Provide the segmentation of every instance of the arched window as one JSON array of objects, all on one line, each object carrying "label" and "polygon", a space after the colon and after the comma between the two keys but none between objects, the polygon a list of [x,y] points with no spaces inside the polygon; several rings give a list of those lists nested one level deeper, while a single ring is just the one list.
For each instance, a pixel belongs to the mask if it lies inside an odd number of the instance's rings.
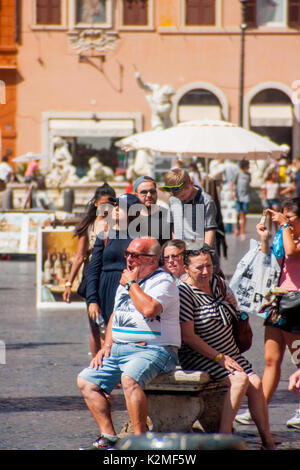
[{"label": "arched window", "polygon": [[283,91],[275,88],[268,88],[258,92],[252,99],[250,103],[250,128],[259,134],[267,136],[279,144],[287,144],[292,148],[292,134],[294,121],[293,108],[290,97]]},{"label": "arched window", "polygon": [[210,119],[222,119],[221,104],[219,100],[213,93],[208,90],[204,89],[194,89],[189,91],[184,95],[180,98],[178,105],[178,120],[179,122],[195,120]]}]

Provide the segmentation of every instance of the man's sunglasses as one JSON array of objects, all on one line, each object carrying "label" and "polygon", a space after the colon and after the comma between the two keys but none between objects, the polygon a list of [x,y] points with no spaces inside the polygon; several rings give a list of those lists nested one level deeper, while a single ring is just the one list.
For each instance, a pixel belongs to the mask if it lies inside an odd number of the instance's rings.
[{"label": "man's sunglasses", "polygon": [[183,185],[184,185],[184,182],[181,183],[177,185],[171,186],[170,186],[163,184],[162,189],[168,192],[177,192],[181,190]]},{"label": "man's sunglasses", "polygon": [[138,253],[127,251],[129,250],[124,250],[124,255],[126,258],[130,256],[134,259],[138,260],[139,258],[143,256],[150,257],[157,256],[153,254],[150,254]]},{"label": "man's sunglasses", "polygon": [[151,189],[149,190],[144,190],[138,191],[140,192],[137,194],[146,195],[149,193],[152,195],[153,195],[157,193],[157,190],[155,189]]}]

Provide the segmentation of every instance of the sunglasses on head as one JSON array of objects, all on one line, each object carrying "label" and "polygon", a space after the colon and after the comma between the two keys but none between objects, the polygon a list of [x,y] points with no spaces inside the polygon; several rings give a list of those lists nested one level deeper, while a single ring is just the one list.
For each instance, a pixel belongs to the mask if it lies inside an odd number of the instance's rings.
[{"label": "sunglasses on head", "polygon": [[204,244],[201,248],[197,249],[186,250],[185,253],[185,255],[192,255],[196,256],[202,254],[200,253],[205,253],[205,254],[209,253],[210,254],[214,254],[214,250],[207,244]]},{"label": "sunglasses on head", "polygon": [[138,260],[139,258],[143,256],[150,257],[157,256],[153,254],[138,253],[132,252],[131,252],[127,250],[124,250],[124,254],[125,258],[129,257],[130,256],[134,259]]}]

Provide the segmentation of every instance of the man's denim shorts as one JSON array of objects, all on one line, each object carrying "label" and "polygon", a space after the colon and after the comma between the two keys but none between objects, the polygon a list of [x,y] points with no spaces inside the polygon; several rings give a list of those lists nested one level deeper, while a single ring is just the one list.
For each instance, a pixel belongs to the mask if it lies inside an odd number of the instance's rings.
[{"label": "man's denim shorts", "polygon": [[248,212],[249,204],[248,202],[244,202],[236,201],[236,211],[238,212],[242,212],[246,213]]},{"label": "man's denim shorts", "polygon": [[110,394],[117,384],[120,384],[122,375],[131,377],[143,388],[153,379],[159,374],[171,371],[176,368],[178,357],[176,348],[165,346],[146,345],[145,346],[134,343],[113,343],[110,356],[107,358],[103,358],[102,366],[97,369],[89,367],[84,369],[78,376],[100,387],[105,393]]}]

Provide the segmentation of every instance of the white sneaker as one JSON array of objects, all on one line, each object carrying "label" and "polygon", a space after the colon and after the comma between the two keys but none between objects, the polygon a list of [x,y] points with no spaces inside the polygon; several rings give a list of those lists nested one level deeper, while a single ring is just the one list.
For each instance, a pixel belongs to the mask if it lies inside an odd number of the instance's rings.
[{"label": "white sneaker", "polygon": [[300,431],[300,411],[299,407],[296,411],[295,415],[290,419],[286,422],[286,426],[292,428],[299,429]]},{"label": "white sneaker", "polygon": [[235,421],[241,424],[246,425],[250,425],[254,424],[254,421],[253,421],[250,413],[248,409],[244,412],[245,413],[240,414],[235,417]]}]

